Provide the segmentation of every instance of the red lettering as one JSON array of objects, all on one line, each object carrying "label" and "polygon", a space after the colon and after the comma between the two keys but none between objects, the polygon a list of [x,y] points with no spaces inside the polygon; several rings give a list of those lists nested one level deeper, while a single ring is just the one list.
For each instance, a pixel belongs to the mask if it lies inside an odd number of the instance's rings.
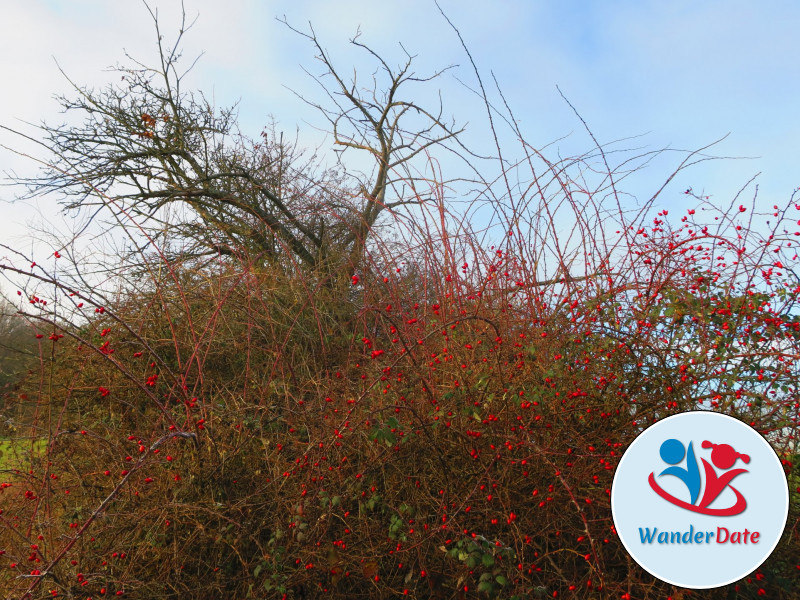
[{"label": "red lettering", "polygon": [[[718,527],[717,530],[716,539],[717,543],[721,544],[726,542],[729,536],[729,531],[724,527]],[[724,531],[725,536],[726,537],[722,538],[722,533]]]},{"label": "red lettering", "polygon": [[760,532],[752,532],[746,528],[744,531],[736,531],[730,532],[726,527],[717,527],[716,540],[718,544],[728,543],[735,544],[746,544],[750,543],[754,544],[758,543],[760,536]]}]

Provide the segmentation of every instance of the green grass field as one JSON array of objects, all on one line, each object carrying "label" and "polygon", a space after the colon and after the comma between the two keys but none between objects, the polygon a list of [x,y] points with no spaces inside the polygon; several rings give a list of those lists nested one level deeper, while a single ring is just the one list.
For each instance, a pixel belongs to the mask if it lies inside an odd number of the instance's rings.
[{"label": "green grass field", "polygon": [[[11,439],[0,439],[0,470],[4,469],[19,468],[20,462],[25,460],[29,456],[30,450],[30,440],[24,439],[15,440]],[[46,440],[39,440],[34,443],[34,452],[38,454],[43,451],[46,444]]]}]

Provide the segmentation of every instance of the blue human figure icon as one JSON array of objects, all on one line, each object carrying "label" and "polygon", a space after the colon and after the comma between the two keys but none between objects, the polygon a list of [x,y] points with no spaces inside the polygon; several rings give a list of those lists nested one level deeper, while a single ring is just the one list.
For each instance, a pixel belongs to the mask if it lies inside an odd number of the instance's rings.
[{"label": "blue human figure icon", "polygon": [[[682,480],[689,490],[690,496],[690,503],[694,505],[700,493],[701,483],[700,472],[691,441],[687,451],[684,447],[683,443],[676,439],[668,439],[661,444],[660,451],[660,456],[666,463],[672,465],[661,472],[658,476],[668,475],[672,475],[677,477]],[[677,466],[684,458],[686,455],[686,468]]]}]

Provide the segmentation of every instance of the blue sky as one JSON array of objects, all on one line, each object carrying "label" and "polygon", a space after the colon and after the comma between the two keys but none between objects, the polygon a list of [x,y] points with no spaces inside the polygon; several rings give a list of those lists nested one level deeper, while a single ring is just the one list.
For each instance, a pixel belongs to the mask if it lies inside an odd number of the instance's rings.
[{"label": "blue sky", "polygon": [[[584,117],[601,142],[643,134],[634,144],[650,150],[661,148],[696,149],[730,133],[715,151],[720,155],[756,157],[749,160],[704,163],[681,177],[662,199],[663,206],[682,202],[680,191],[689,185],[724,204],[758,171],[759,202],[783,203],[800,184],[798,161],[800,154],[800,54],[795,43],[800,26],[800,4],[793,1],[656,2],[538,1],[483,2],[442,0],[440,4],[460,30],[487,82],[495,74],[530,143],[540,148],[568,133],[572,135],[549,150],[568,153],[591,150],[591,141],[556,89],[557,84]],[[417,58],[420,74],[451,64],[461,65],[440,79],[447,113],[470,125],[468,140],[474,145],[491,144],[479,103],[458,81],[475,82],[459,43],[433,3],[426,0],[386,2],[312,0],[305,2],[231,0],[227,5],[209,0],[185,0],[187,15],[199,18],[183,44],[187,58],[205,51],[187,84],[212,96],[219,107],[238,101],[243,131],[256,136],[271,114],[288,133],[300,127],[302,143],[315,144],[330,141],[312,127],[325,126],[320,116],[297,100],[287,86],[312,97],[319,91],[300,67],[318,72],[310,45],[274,19],[282,15],[299,28],[311,21],[320,39],[344,72],[364,67],[363,57],[346,44],[360,25],[364,41],[397,62],[402,56],[399,41]],[[31,0],[3,5],[0,21],[0,124],[37,134],[20,121],[61,120],[51,95],[68,89],[54,61],[78,84],[98,85],[118,78],[104,69],[125,60],[124,51],[147,63],[154,58],[154,33],[148,12],[139,2]],[[0,240],[28,240],[27,222],[37,217],[35,208],[8,204],[14,190],[0,187]],[[630,182],[630,193],[643,197],[657,189],[678,159],[669,154]],[[149,4],[159,11],[165,36],[171,40],[177,28],[178,2],[154,0]],[[0,148],[0,169],[31,173],[36,163]],[[56,230],[71,226],[58,216],[52,199],[41,199],[37,208]],[[0,130],[0,144],[43,156],[35,147]]]}]

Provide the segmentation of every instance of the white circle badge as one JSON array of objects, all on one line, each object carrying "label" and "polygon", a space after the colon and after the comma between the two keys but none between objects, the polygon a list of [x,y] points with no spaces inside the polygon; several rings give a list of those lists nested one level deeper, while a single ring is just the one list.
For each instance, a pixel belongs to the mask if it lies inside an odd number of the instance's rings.
[{"label": "white circle badge", "polygon": [[638,436],[624,454],[616,470],[611,493],[612,514],[616,530],[626,550],[641,567],[659,579],[680,587],[702,589],[723,586],[745,577],[763,563],[779,542],[787,520],[789,500],[787,481],[779,459],[768,442],[751,427],[732,417],[708,411],[693,411],[672,416],[655,423]]}]

